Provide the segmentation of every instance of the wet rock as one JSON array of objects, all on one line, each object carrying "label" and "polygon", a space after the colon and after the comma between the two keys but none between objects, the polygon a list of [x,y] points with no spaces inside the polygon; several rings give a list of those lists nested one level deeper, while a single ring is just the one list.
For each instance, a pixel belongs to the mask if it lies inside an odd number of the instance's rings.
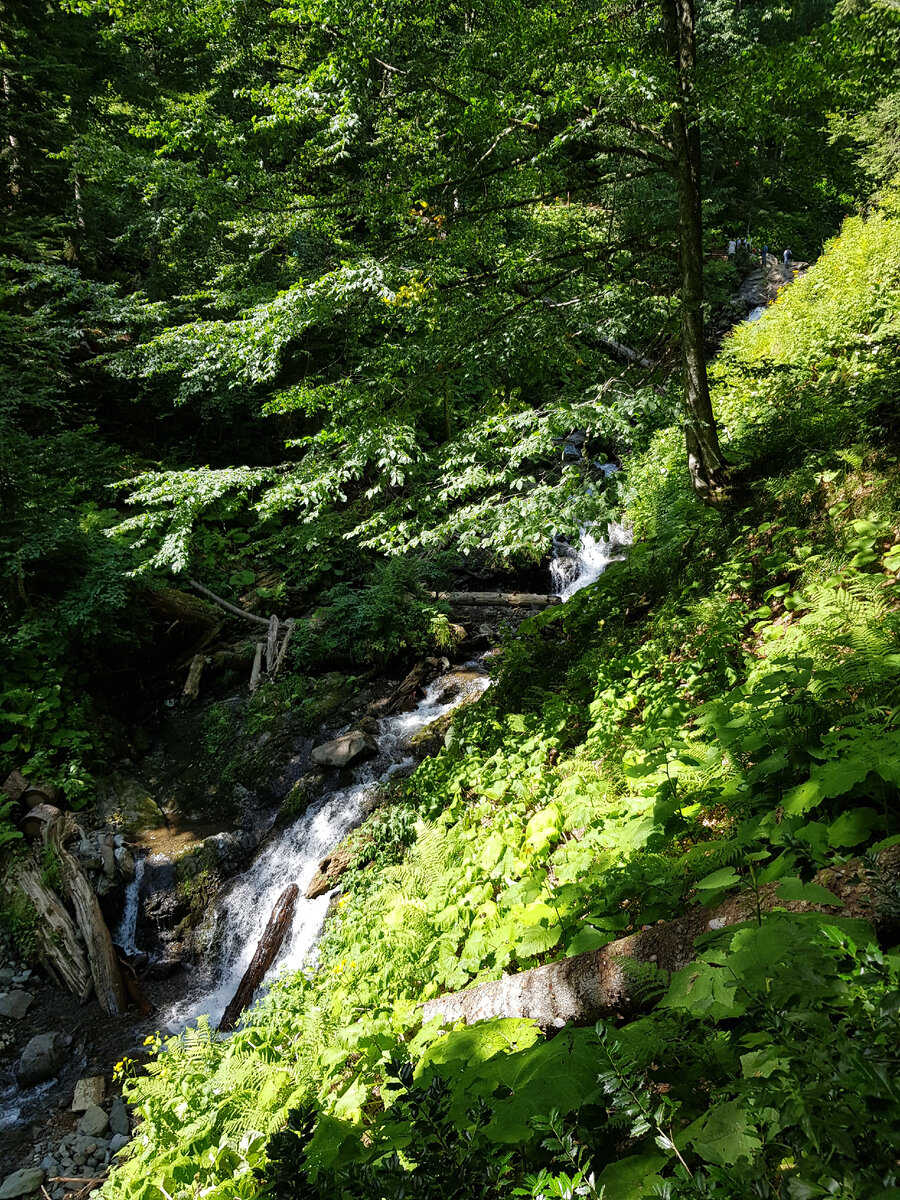
[{"label": "wet rock", "polygon": [[23,991],[13,991],[0,997],[0,1016],[20,1021],[26,1014],[34,999],[32,995]]},{"label": "wet rock", "polygon": [[113,1101],[110,1112],[109,1123],[112,1133],[116,1135],[128,1135],[130,1132],[130,1125],[127,1108],[121,1097],[116,1097]]},{"label": "wet rock", "polygon": [[105,1111],[96,1104],[92,1104],[85,1111],[78,1124],[78,1133],[90,1137],[100,1137],[109,1127],[110,1121]]},{"label": "wet rock", "polygon": [[320,766],[343,768],[356,761],[375,756],[378,752],[378,745],[373,737],[358,728],[314,748],[311,755],[312,761]]},{"label": "wet rock", "polygon": [[446,733],[449,729],[455,714],[455,710],[443,715],[421,729],[411,739],[409,745],[410,750],[417,759],[421,759],[435,755],[444,747]]},{"label": "wet rock", "polygon": [[76,1084],[71,1108],[71,1112],[83,1112],[93,1105],[101,1104],[105,1095],[105,1079],[101,1074],[80,1078]]},{"label": "wet rock", "polygon": [[282,820],[293,819],[302,815],[310,804],[320,795],[327,780],[327,774],[321,770],[314,770],[306,773],[296,782],[285,799],[280,814]]},{"label": "wet rock", "polygon": [[27,1044],[15,1069],[15,1075],[20,1087],[26,1088],[51,1078],[56,1075],[65,1058],[67,1044],[71,1041],[56,1030],[33,1037]]},{"label": "wet rock", "polygon": [[330,891],[336,884],[339,879],[347,870],[354,855],[352,847],[341,845],[332,854],[321,860],[317,871],[310,883],[306,893],[306,899],[314,899]]},{"label": "wet rock", "polygon": [[43,1168],[26,1168],[7,1176],[0,1187],[0,1200],[14,1200],[19,1197],[24,1196],[36,1191],[44,1182],[45,1175]]},{"label": "wet rock", "polygon": [[100,821],[118,826],[125,834],[131,837],[145,830],[158,829],[165,825],[165,818],[155,799],[139,781],[118,771],[98,789],[97,814]]}]

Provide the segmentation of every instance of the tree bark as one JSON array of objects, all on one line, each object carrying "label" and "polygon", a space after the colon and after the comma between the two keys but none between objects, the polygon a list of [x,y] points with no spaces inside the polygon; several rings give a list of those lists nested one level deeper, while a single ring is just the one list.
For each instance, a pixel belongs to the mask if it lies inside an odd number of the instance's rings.
[{"label": "tree bark", "polygon": [[252,960],[241,980],[235,995],[226,1008],[218,1027],[220,1032],[231,1031],[240,1015],[250,1004],[254,994],[272,963],[290,929],[299,889],[297,884],[291,884],[282,893],[277,902]]},{"label": "tree bark", "polygon": [[39,961],[53,981],[76,995],[83,1004],[92,992],[92,977],[86,954],[78,939],[76,925],[53,890],[42,883],[40,870],[36,863],[27,860],[14,863],[4,882],[4,888],[9,896],[25,896],[38,918],[35,928]]},{"label": "tree bark", "polygon": [[[724,902],[715,912],[699,906],[678,919],[656,925],[592,951],[426,1002],[423,1008],[423,1022],[440,1014],[448,1024],[462,1019],[467,1023],[497,1017],[519,1017],[531,1019],[545,1029],[559,1028],[568,1023],[584,1024],[611,1015],[630,1017],[648,1007],[646,989],[635,985],[638,978],[627,961],[654,965],[669,976],[695,961],[694,940],[711,929],[723,928],[757,917],[757,895],[744,892]],[[777,896],[777,883],[765,886],[759,896],[759,913],[781,907],[793,912],[819,911],[870,920],[877,926],[897,921],[890,909],[891,888],[900,878],[900,845],[882,852],[874,875],[860,859],[818,872],[815,881],[828,888],[844,902],[841,908],[798,902],[780,902]]]},{"label": "tree bark", "polygon": [[89,880],[77,860],[65,850],[63,843],[66,835],[67,822],[64,818],[45,826],[45,843],[53,846],[58,857],[64,889],[73,908],[78,926],[85,941],[91,976],[99,1004],[105,1013],[115,1016],[126,1008],[126,997],[111,937],[97,899]]},{"label": "tree bark", "polygon": [[724,498],[727,479],[727,465],[721,450],[710,396],[705,355],[703,309],[703,247],[701,193],[701,143],[694,105],[694,82],[696,59],[693,0],[661,0],[668,54],[675,70],[677,97],[672,116],[671,131],[674,160],[673,170],[677,195],[682,285],[681,308],[681,334],[684,378],[685,434],[689,468],[695,493],[707,503],[716,503]]}]

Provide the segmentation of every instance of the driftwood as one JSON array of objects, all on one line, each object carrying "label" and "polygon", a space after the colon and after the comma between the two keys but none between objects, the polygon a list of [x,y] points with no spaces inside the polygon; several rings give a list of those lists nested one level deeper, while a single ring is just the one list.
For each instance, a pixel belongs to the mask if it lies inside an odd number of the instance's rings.
[{"label": "driftwood", "polygon": [[[671,974],[689,965],[695,958],[695,938],[709,931],[755,918],[757,911],[757,895],[744,892],[724,902],[713,912],[700,906],[679,918],[650,927],[599,949],[428,1001],[423,1005],[423,1021],[442,1015],[447,1024],[462,1020],[468,1023],[495,1017],[528,1017],[545,1029],[559,1028],[568,1023],[586,1024],[606,1015],[632,1016],[646,1007],[645,990],[635,986],[635,971],[629,971],[627,960],[654,965]],[[762,913],[779,906],[793,912],[817,911],[870,920],[877,926],[892,919],[890,893],[900,880],[900,844],[882,852],[874,876],[859,859],[819,872],[814,881],[828,888],[844,902],[841,907],[778,900],[776,883],[763,888],[758,900]]]},{"label": "driftwood", "polygon": [[126,996],[110,934],[91,884],[81,865],[65,848],[63,843],[69,831],[67,818],[63,818],[46,824],[44,834],[46,844],[53,847],[58,858],[63,887],[73,908],[79,929],[84,939],[95,993],[102,1010],[110,1016],[125,1011]]},{"label": "driftwood", "polygon": [[190,665],[189,672],[184,687],[181,701],[182,705],[190,704],[198,698],[200,681],[205,664],[205,656],[201,653],[196,653],[193,658]]},{"label": "driftwood", "polygon": [[297,884],[291,884],[280,895],[252,960],[241,980],[235,995],[226,1008],[218,1027],[219,1031],[226,1032],[232,1030],[239,1016],[250,1003],[254,994],[272,963],[290,929],[299,889]]},{"label": "driftwood", "polygon": [[452,606],[465,607],[499,606],[508,607],[544,607],[561,603],[560,597],[555,595],[527,593],[510,593],[486,591],[484,592],[445,592],[431,593],[436,599],[445,601]]},{"label": "driftwood", "polygon": [[40,867],[33,861],[24,860],[14,863],[3,884],[7,894],[24,896],[32,907],[38,919],[34,925],[40,964],[53,981],[76,995],[83,1004],[89,997],[93,986],[91,972],[85,950],[79,941],[76,925],[54,891],[42,882]]}]

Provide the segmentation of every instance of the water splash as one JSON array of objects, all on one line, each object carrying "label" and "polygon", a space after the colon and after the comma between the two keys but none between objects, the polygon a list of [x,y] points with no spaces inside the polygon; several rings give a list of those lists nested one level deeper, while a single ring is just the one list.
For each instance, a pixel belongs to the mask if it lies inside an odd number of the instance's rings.
[{"label": "water splash", "polygon": [[[252,958],[279,895],[291,883],[297,883],[302,898],[322,859],[364,818],[381,783],[416,761],[409,753],[409,743],[415,733],[486,688],[490,682],[477,661],[437,679],[427,688],[424,698],[413,711],[379,721],[379,756],[353,769],[353,784],[322,798],[262,849],[246,872],[235,881],[221,901],[213,918],[221,958],[217,974],[197,995],[175,1004],[163,1021],[171,1032],[179,1031],[205,1013],[216,1025]],[[299,898],[290,932],[264,982],[271,983],[281,972],[301,969],[308,962],[321,933],[331,896],[325,895],[312,900]]]},{"label": "water splash", "polygon": [[553,551],[550,567],[552,593],[561,597],[563,603],[581,589],[595,582],[611,563],[624,559],[626,549],[632,542],[631,531],[619,522],[610,522],[605,537],[595,537],[591,530],[594,526],[585,524],[580,531],[580,549],[573,548],[563,537],[555,536],[553,540]]}]

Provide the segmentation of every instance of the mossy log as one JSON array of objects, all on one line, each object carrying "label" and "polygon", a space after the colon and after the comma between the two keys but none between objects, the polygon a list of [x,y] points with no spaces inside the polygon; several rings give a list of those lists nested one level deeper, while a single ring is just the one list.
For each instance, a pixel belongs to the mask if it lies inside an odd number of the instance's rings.
[{"label": "mossy log", "polygon": [[[742,891],[712,911],[701,906],[676,919],[653,926],[592,951],[427,1001],[422,1008],[424,1022],[440,1014],[448,1024],[461,1020],[470,1023],[496,1017],[530,1018],[544,1029],[560,1028],[567,1023],[583,1024],[612,1015],[631,1017],[646,1007],[645,989],[634,988],[635,972],[628,969],[628,960],[655,965],[670,975],[689,965],[695,959],[695,940],[703,933],[753,919],[757,913],[757,894]],[[818,872],[815,881],[835,893],[844,903],[839,907],[778,900],[776,883],[765,886],[758,896],[760,913],[779,907],[794,912],[816,911],[870,920],[878,929],[896,920],[896,890],[900,877],[900,846],[891,847],[880,854],[874,872],[860,859]]]}]

